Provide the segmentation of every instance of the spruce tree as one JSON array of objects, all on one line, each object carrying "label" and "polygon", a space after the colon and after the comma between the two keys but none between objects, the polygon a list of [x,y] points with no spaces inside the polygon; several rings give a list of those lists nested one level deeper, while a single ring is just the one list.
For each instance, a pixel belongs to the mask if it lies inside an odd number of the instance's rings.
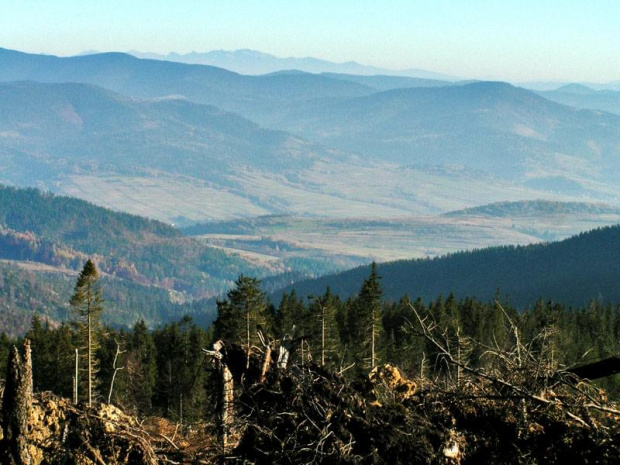
[{"label": "spruce tree", "polygon": [[214,324],[216,338],[225,340],[229,343],[241,344],[247,351],[247,364],[249,367],[249,358],[253,347],[261,345],[257,332],[259,325],[265,331],[271,331],[271,317],[269,313],[266,296],[260,289],[259,280],[241,275],[236,281],[235,287],[228,292],[226,300],[217,302],[218,316]]},{"label": "spruce tree", "polygon": [[320,365],[323,366],[331,359],[337,358],[337,354],[340,344],[338,325],[336,319],[336,311],[340,304],[338,298],[332,294],[329,285],[324,295],[315,298],[309,308],[309,312],[311,328],[311,346],[319,348],[319,354]]},{"label": "spruce tree", "polygon": [[129,387],[131,402],[141,414],[151,413],[152,407],[152,399],[154,394],[157,370],[156,359],[157,352],[152,336],[149,332],[145,322],[142,318],[135,325],[132,333],[130,337],[130,350],[128,358],[128,362],[131,366],[131,370],[127,370],[130,376]]},{"label": "spruce tree", "polygon": [[26,338],[30,340],[32,353],[33,373],[33,386],[35,391],[51,390],[49,384],[50,370],[55,370],[51,363],[51,347],[49,343],[50,332],[48,327],[44,327],[38,314],[34,313],[29,331],[26,334]]},{"label": "spruce tree", "polygon": [[95,382],[95,376],[97,369],[96,353],[98,346],[98,340],[99,321],[100,315],[103,309],[103,301],[101,287],[99,281],[99,276],[94,263],[89,259],[86,263],[76,282],[74,293],[70,301],[72,309],[76,319],[75,322],[80,334],[82,349],[86,351],[87,391],[87,400],[88,406],[92,406]]},{"label": "spruce tree", "polygon": [[373,261],[370,275],[364,282],[356,300],[350,308],[348,319],[351,330],[350,343],[361,343],[361,350],[354,354],[353,358],[358,366],[358,372],[361,367],[368,369],[372,369],[378,364],[379,345],[382,328],[381,322],[382,318],[382,288],[380,282],[380,278],[377,273],[376,265]]}]

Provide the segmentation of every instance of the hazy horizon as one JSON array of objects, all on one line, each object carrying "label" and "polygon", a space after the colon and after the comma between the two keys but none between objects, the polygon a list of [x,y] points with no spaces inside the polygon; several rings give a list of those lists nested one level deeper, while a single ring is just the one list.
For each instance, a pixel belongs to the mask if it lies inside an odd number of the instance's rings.
[{"label": "hazy horizon", "polygon": [[247,0],[219,4],[189,0],[172,2],[138,0],[130,2],[116,0],[93,4],[68,0],[45,4],[31,0],[13,3],[0,19],[0,46],[31,53],[42,53],[65,56],[92,50],[125,52],[132,50],[159,54],[251,49],[281,57],[313,57],[339,63],[353,61],[366,65],[396,70],[419,69],[470,79],[492,79],[516,82],[539,81],[577,82],[612,82],[620,79],[620,63],[616,56],[615,44],[620,43],[620,30],[617,26],[620,8],[616,2],[605,0],[592,4],[584,2],[551,0],[546,2],[525,1],[508,4],[484,0],[467,2],[423,0],[415,3],[397,0],[389,4],[373,1],[345,1],[335,4],[324,1],[285,3],[269,0],[258,2]]}]

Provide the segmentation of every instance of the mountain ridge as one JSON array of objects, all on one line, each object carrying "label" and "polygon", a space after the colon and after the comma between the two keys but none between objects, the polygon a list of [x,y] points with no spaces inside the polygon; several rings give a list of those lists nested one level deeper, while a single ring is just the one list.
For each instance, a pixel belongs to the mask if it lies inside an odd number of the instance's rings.
[{"label": "mountain ridge", "polygon": [[272,54],[248,49],[240,49],[235,51],[215,50],[207,52],[192,52],[185,54],[172,52],[168,54],[145,53],[132,50],[127,53],[139,57],[173,61],[191,64],[207,64],[220,67],[242,73],[255,75],[293,69],[314,73],[331,72],[339,72],[348,74],[369,75],[379,74],[429,79],[454,80],[460,80],[457,77],[431,71],[419,69],[410,69],[396,70],[360,64],[354,61],[340,62],[334,62],[312,57],[278,57]]}]

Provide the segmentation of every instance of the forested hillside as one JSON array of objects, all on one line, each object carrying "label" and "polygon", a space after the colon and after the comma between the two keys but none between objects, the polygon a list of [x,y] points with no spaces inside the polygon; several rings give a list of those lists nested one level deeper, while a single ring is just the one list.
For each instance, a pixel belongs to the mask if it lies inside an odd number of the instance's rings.
[{"label": "forested hillside", "polygon": [[[485,301],[498,293],[508,296],[510,302],[518,308],[526,308],[533,305],[538,298],[549,299],[569,305],[585,305],[591,300],[612,303],[620,301],[620,288],[617,283],[620,272],[620,225],[590,231],[560,242],[525,246],[508,246],[456,253],[433,259],[405,260],[378,264],[378,273],[382,276],[386,297],[395,300],[406,294],[414,298],[419,296],[426,300],[442,295],[453,293],[458,297],[474,296]],[[296,290],[300,296],[321,293],[329,284],[335,294],[345,298],[354,294],[368,272],[369,267],[362,267],[335,275],[297,283],[287,288]]]},{"label": "forested hillside", "polygon": [[[328,290],[316,296],[308,304],[295,293],[285,294],[279,306],[273,307],[257,286],[259,281],[246,277],[239,278],[227,298],[219,302],[216,322],[209,330],[188,316],[150,332],[140,319],[131,330],[107,328],[99,333],[101,348],[98,353],[101,369],[98,379],[104,394],[111,381],[113,360],[117,341],[126,352],[120,362],[133,364],[133,370],[119,372],[114,397],[116,403],[130,409],[137,409],[144,414],[153,413],[174,418],[182,414],[187,421],[196,421],[208,414],[211,393],[204,386],[209,380],[200,351],[220,338],[230,345],[237,344],[247,348],[245,299],[249,301],[250,341],[257,353],[261,344],[257,329],[277,341],[287,333],[303,338],[304,342],[291,356],[290,363],[312,362],[332,368],[351,366],[350,377],[366,373],[379,364],[392,363],[411,376],[428,374],[439,369],[435,364],[436,348],[415,334],[416,310],[421,316],[431,318],[439,327],[454,331],[459,327],[461,338],[472,338],[481,346],[468,348],[468,357],[473,366],[484,366],[483,347],[509,345],[513,331],[506,316],[517,324],[525,341],[533,341],[540,331],[553,327],[554,332],[545,343],[554,348],[558,363],[572,366],[606,357],[618,349],[620,318],[617,307],[597,304],[571,309],[561,304],[539,301],[530,310],[520,313],[506,302],[482,301],[472,298],[457,299],[452,296],[425,301],[401,298],[393,302],[384,302],[383,287],[390,287],[386,278],[370,273],[351,299],[342,300]],[[54,328],[47,325],[44,318],[34,315],[27,336],[33,341],[35,366],[46,367],[35,373],[35,388],[70,396],[73,367],[69,360],[63,361],[61,345],[52,341],[61,338],[68,354],[76,336],[67,324]],[[620,394],[617,376],[602,382],[615,395]],[[4,337],[1,348],[5,352],[10,341]],[[45,347],[55,347],[56,355],[49,351]],[[0,354],[0,364],[7,362]],[[549,350],[538,345],[538,350]],[[425,357],[426,365],[419,364]],[[67,322],[75,318],[69,315]]]},{"label": "forested hillside", "polygon": [[[131,325],[141,316],[152,326],[188,312],[193,313],[192,307],[174,304],[219,295],[229,287],[240,273],[253,273],[263,276],[280,272],[277,266],[255,265],[239,257],[205,245],[183,235],[172,227],[159,222],[94,206],[81,200],[44,193],[37,190],[0,186],[0,259],[4,259],[2,300],[5,308],[3,330],[15,334],[22,333],[34,310],[50,318],[55,323],[66,320],[69,296],[75,274],[89,257],[93,259],[104,276],[106,306],[111,310],[104,315],[104,320],[114,324]],[[202,313],[212,310],[207,304],[199,304]],[[211,317],[207,316],[200,321],[209,322]]]},{"label": "forested hillside", "polygon": [[[37,315],[54,327],[72,320],[69,302],[78,272],[71,270],[60,271],[52,267],[45,267],[33,262],[9,262],[1,261],[0,266],[0,331],[12,336],[22,336],[28,330],[33,314]],[[181,315],[192,315],[202,326],[208,326],[215,317],[215,303],[210,300],[199,300],[192,302],[181,303],[178,299],[171,298],[171,293],[166,289],[138,284],[132,281],[104,274],[101,278],[105,303],[105,311],[102,317],[103,321],[116,327],[129,327],[142,318],[151,326],[155,326],[178,319]]]}]

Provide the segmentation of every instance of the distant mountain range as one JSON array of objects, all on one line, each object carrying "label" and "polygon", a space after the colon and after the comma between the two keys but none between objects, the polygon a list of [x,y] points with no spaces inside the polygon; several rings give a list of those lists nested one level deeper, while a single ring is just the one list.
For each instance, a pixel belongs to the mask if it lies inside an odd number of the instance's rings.
[{"label": "distant mountain range", "polygon": [[620,114],[620,91],[616,90],[596,90],[586,86],[577,84],[569,84],[555,90],[538,92],[542,96],[553,101],[578,108],[607,111],[611,113]]},{"label": "distant mountain range", "polygon": [[[164,224],[33,191],[0,188],[0,258],[7,269],[3,285],[14,287],[13,300],[0,294],[0,308],[19,308],[10,316],[23,327],[31,273],[45,273],[51,295],[62,295],[86,256],[94,256],[111,285],[114,308],[152,307],[151,321],[158,322],[185,310],[202,311],[185,301],[222,293],[240,272],[264,276],[288,272],[269,281],[271,287],[306,272],[313,275],[362,262],[370,257],[397,258],[413,250],[420,256],[507,242],[518,244],[561,237],[589,227],[616,222],[620,200],[620,115],[616,115],[617,93],[573,85],[540,93],[498,82],[447,82],[444,76],[418,76],[366,75],[357,68],[322,69],[320,75],[293,69],[253,77],[213,66],[137,58],[120,52],[63,58],[0,49],[0,182],[20,186],[36,186],[142,216],[164,220]],[[609,272],[617,274],[616,227],[555,244],[464,253],[433,260],[397,262],[380,266],[390,299],[406,292],[431,298],[450,292],[490,299],[497,288],[512,295],[518,305],[528,305],[540,295],[578,304],[591,297],[617,298]],[[356,292],[368,269],[360,269],[335,278],[333,289],[346,295]],[[182,236],[172,227],[235,219],[224,225],[205,225],[210,237],[201,240]],[[43,313],[59,318],[64,298],[30,303]],[[323,292],[326,281],[299,285],[300,292]],[[284,220],[241,220],[265,216]],[[245,230],[218,232],[219,227]]]},{"label": "distant mountain range", "polygon": [[0,83],[0,181],[25,186],[41,186],[60,192],[85,198],[107,206],[176,223],[287,212],[315,214],[320,211],[329,216],[381,211],[385,214],[400,215],[398,207],[383,205],[381,199],[364,199],[356,192],[345,197],[337,192],[326,192],[315,179],[328,166],[331,171],[348,169],[354,161],[350,155],[318,145],[284,132],[264,129],[241,116],[179,98],[139,100],[86,84],[44,84],[32,82]]},{"label": "distant mountain range", "polygon": [[400,217],[415,214],[436,214],[498,201],[534,199],[617,202],[620,197],[620,117],[598,111],[578,110],[551,101],[529,91],[503,83],[482,82],[457,84],[394,76],[316,75],[297,71],[250,77],[215,67],[135,58],[126,54],[112,53],[65,58],[26,54],[0,48],[0,141],[0,181],[21,185],[35,185],[84,198],[104,205],[186,226],[192,222],[276,214],[335,217]]},{"label": "distant mountain range", "polygon": [[375,93],[375,89],[353,82],[305,73],[288,73],[263,76],[247,76],[211,66],[185,64],[155,60],[139,59],[124,53],[110,53],[63,58],[54,56],[27,54],[0,48],[0,82],[21,81],[27,80],[45,83],[84,83],[96,85],[125,95],[141,98],[158,98],[174,96],[182,96],[196,103],[214,105],[222,109],[256,117],[281,111],[282,107],[310,100],[348,98]]},{"label": "distant mountain range", "polygon": [[[379,264],[377,268],[386,299],[394,301],[406,295],[428,301],[440,295],[446,297],[453,292],[457,298],[474,297],[483,300],[490,300],[499,295],[502,299],[507,294],[510,303],[522,309],[534,305],[537,299],[548,299],[568,305],[582,306],[593,300],[609,303],[617,303],[620,299],[620,288],[618,281],[620,270],[620,225],[595,230],[555,243],[515,247],[498,247],[468,252],[457,253],[434,259],[410,260]],[[357,294],[371,267],[365,266],[334,275],[297,283],[273,294],[275,298],[294,289],[299,296],[321,295],[329,285],[332,292],[344,298]]]},{"label": "distant mountain range", "polygon": [[242,49],[234,51],[216,50],[202,53],[194,52],[185,54],[171,53],[165,55],[133,51],[127,52],[135,57],[177,62],[189,64],[195,64],[215,66],[248,75],[258,75],[287,70],[297,70],[312,73],[333,73],[359,75],[376,75],[403,76],[417,78],[450,81],[458,81],[457,77],[420,69],[412,69],[394,70],[359,64],[353,61],[341,63],[336,63],[312,57],[297,58],[293,57],[283,58],[254,50]]}]

